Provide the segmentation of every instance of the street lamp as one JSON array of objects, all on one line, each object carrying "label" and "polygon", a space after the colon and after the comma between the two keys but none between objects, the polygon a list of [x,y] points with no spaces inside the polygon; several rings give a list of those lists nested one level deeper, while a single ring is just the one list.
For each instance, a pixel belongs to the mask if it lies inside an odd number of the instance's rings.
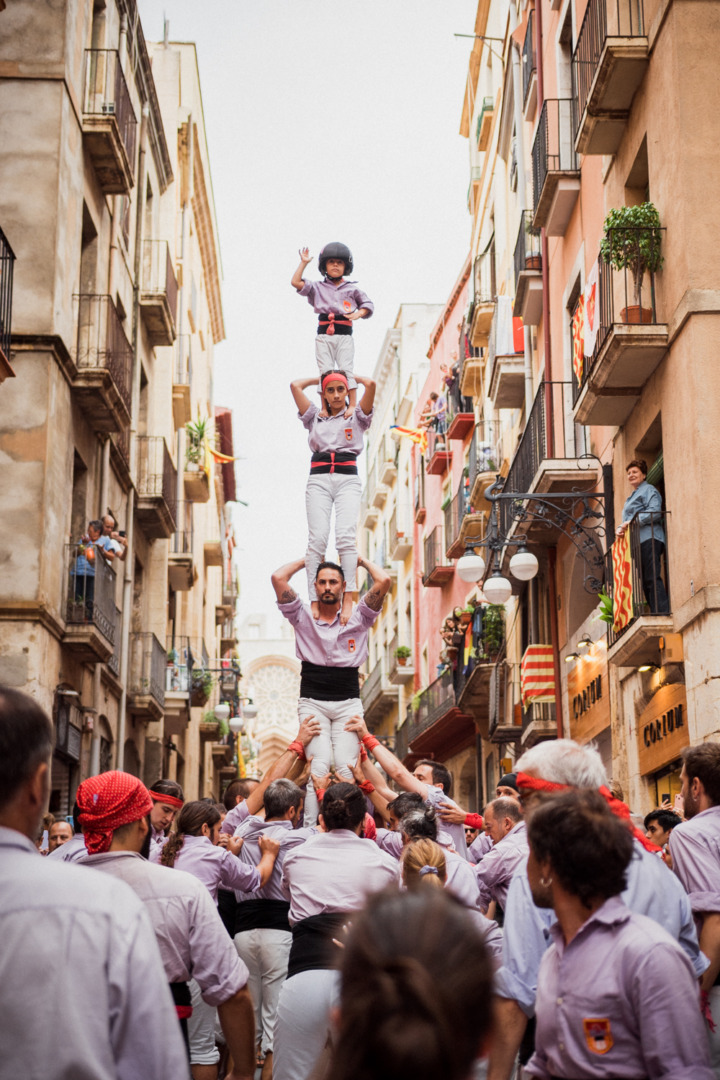
[{"label": "street lamp", "polygon": [[228,720],[231,712],[229,703],[226,701],[221,701],[215,706],[213,711],[216,720],[223,722]]},{"label": "street lamp", "polygon": [[457,562],[457,572],[459,577],[464,581],[470,583],[474,583],[480,580],[484,574],[486,565],[484,559],[470,548]]},{"label": "street lamp", "polygon": [[512,594],[512,583],[501,574],[500,570],[496,567],[491,577],[487,579],[483,587],[484,594],[490,604],[500,605],[505,604]]}]

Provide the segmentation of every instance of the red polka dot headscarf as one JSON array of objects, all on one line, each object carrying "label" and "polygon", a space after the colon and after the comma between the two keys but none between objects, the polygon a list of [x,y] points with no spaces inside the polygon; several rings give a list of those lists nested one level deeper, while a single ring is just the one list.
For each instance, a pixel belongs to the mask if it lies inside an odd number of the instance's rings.
[{"label": "red polka dot headscarf", "polygon": [[80,812],[78,821],[82,827],[86,848],[90,854],[104,853],[109,849],[114,831],[125,825],[138,821],[151,811],[153,802],[145,785],[135,777],[122,771],[110,771],[87,779],[78,788],[76,798]]}]

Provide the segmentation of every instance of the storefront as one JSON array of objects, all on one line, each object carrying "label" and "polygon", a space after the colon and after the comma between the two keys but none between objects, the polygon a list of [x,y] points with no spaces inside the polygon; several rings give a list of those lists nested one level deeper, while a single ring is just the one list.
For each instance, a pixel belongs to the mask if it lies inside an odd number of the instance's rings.
[{"label": "storefront", "polygon": [[637,718],[637,743],[640,774],[649,785],[649,793],[658,807],[664,798],[669,798],[672,803],[680,792],[681,752],[689,743],[686,688],[684,684],[670,684],[660,688]]},{"label": "storefront", "polygon": [[610,730],[610,701],[608,668],[606,658],[606,649],[600,644],[595,644],[587,653],[579,658],[568,673],[567,683],[571,738],[582,744],[594,740],[607,773],[611,774],[612,756]]}]

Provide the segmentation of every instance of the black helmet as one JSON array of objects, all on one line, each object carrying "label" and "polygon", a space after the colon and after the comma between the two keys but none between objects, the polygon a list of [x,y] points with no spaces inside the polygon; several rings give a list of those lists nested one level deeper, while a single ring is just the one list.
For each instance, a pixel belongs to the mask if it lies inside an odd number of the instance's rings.
[{"label": "black helmet", "polygon": [[344,261],[345,265],[344,275],[349,275],[353,270],[353,257],[351,251],[345,244],[338,242],[327,243],[321,251],[318,260],[319,269],[322,274],[326,274],[326,264],[328,259],[340,259]]}]

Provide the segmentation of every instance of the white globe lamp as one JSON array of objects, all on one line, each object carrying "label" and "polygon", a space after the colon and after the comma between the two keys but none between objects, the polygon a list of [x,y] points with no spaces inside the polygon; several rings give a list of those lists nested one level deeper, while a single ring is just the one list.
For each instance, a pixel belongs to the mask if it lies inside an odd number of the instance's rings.
[{"label": "white globe lamp", "polygon": [[539,566],[538,560],[535,555],[522,548],[510,559],[509,568],[512,575],[517,579],[521,581],[526,581],[530,580],[536,576],[538,572]]},{"label": "white globe lamp", "polygon": [[252,720],[256,718],[258,711],[257,706],[251,703],[249,703],[244,706],[243,711],[243,715],[246,720]]},{"label": "white globe lamp", "polygon": [[214,713],[215,719],[221,722],[229,719],[231,710],[230,705],[226,702],[220,702],[215,706],[213,711]]},{"label": "white globe lamp", "polygon": [[243,729],[244,725],[244,721],[242,717],[238,716],[233,716],[229,721],[229,726],[232,733],[238,735]]},{"label": "white globe lamp", "polygon": [[491,577],[486,580],[483,589],[484,594],[489,604],[498,605],[505,604],[512,594],[512,583],[497,571]]},{"label": "white globe lamp", "polygon": [[481,579],[485,571],[485,561],[481,556],[471,552],[468,552],[459,559],[457,563],[457,573],[461,580],[470,583],[475,583]]}]

